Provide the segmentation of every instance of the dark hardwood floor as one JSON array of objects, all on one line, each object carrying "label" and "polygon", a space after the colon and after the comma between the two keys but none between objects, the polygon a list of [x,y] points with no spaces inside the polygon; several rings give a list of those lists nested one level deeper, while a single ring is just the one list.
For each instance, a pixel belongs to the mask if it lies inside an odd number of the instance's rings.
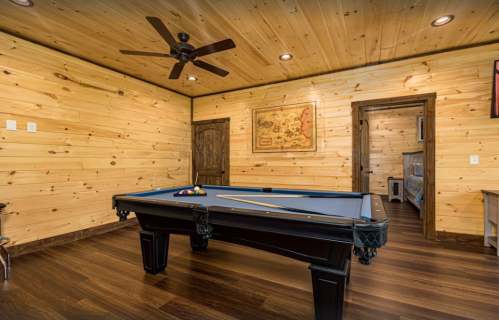
[{"label": "dark hardwood floor", "polygon": [[[209,250],[204,253],[191,252],[188,237],[172,236],[167,271],[155,276],[143,272],[137,225],[68,244],[13,258],[9,281],[0,283],[0,319],[270,319],[314,319],[313,298],[308,264],[252,249],[210,240]],[[385,203],[390,221],[388,245],[381,249],[369,267],[354,261],[345,304],[345,319],[499,319],[499,260],[492,249],[429,241],[422,238],[422,222],[409,203]]]}]

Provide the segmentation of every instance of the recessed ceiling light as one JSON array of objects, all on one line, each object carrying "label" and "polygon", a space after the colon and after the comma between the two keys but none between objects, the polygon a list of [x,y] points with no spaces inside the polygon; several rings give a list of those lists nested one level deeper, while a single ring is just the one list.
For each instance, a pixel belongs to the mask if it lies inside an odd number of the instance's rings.
[{"label": "recessed ceiling light", "polygon": [[283,54],[279,56],[279,59],[285,61],[291,60],[294,57],[290,54]]},{"label": "recessed ceiling light", "polygon": [[30,0],[9,0],[9,1],[21,6],[28,7],[33,7],[34,5],[34,3]]},{"label": "recessed ceiling light", "polygon": [[190,77],[187,77],[187,80],[192,81],[197,81],[197,78],[192,76],[188,76]]},{"label": "recessed ceiling light", "polygon": [[454,16],[452,15],[445,15],[447,16],[443,16],[433,21],[431,24],[434,27],[442,26],[447,24],[451,22],[454,18]]}]

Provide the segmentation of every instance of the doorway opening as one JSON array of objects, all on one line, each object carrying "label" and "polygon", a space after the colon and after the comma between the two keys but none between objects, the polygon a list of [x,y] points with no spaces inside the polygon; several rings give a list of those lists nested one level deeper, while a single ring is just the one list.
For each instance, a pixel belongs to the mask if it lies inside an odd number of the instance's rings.
[{"label": "doorway opening", "polygon": [[193,149],[192,156],[192,179],[193,183],[208,185],[212,185],[229,186],[230,182],[230,118],[192,122],[192,145]]},{"label": "doorway opening", "polygon": [[[352,190],[356,192],[369,192],[369,176],[372,171],[369,165],[369,125],[368,112],[376,111],[423,106],[422,123],[425,125],[422,127],[423,149],[422,155],[423,171],[423,199],[420,204],[420,209],[423,216],[423,223],[424,237],[428,239],[435,239],[436,235],[435,224],[436,206],[435,189],[435,108],[436,93],[389,98],[352,102],[352,172]],[[414,162],[409,165],[405,164],[404,175],[408,175],[409,168],[413,168],[417,158],[409,156],[408,159]]]}]

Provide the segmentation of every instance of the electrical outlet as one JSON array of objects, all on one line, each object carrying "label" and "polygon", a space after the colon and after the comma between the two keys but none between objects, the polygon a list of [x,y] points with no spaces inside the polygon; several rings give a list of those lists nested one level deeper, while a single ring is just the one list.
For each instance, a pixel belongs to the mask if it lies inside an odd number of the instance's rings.
[{"label": "electrical outlet", "polygon": [[27,125],[27,131],[31,133],[36,133],[37,131],[37,127],[36,123],[34,123],[28,122]]},{"label": "electrical outlet", "polygon": [[17,129],[17,124],[15,120],[7,120],[6,122],[6,126],[7,130],[14,131],[18,130]]},{"label": "electrical outlet", "polygon": [[470,158],[470,164],[473,165],[478,165],[479,163],[479,156],[477,155],[471,155]]}]

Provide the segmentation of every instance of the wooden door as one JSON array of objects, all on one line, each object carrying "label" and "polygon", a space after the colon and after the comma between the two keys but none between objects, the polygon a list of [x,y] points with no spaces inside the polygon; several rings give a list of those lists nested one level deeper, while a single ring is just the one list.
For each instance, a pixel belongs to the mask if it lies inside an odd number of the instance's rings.
[{"label": "wooden door", "polygon": [[229,137],[230,133],[229,129],[230,119],[217,119],[207,121],[193,122],[193,182],[195,182],[197,177],[197,184],[229,186]]},{"label": "wooden door", "polygon": [[361,175],[362,179],[361,184],[361,192],[365,192],[365,193],[369,192],[370,176],[372,172],[370,169],[369,158],[370,154],[369,145],[369,123],[367,119],[367,114],[363,109],[359,115],[361,120],[360,131],[360,155]]}]

